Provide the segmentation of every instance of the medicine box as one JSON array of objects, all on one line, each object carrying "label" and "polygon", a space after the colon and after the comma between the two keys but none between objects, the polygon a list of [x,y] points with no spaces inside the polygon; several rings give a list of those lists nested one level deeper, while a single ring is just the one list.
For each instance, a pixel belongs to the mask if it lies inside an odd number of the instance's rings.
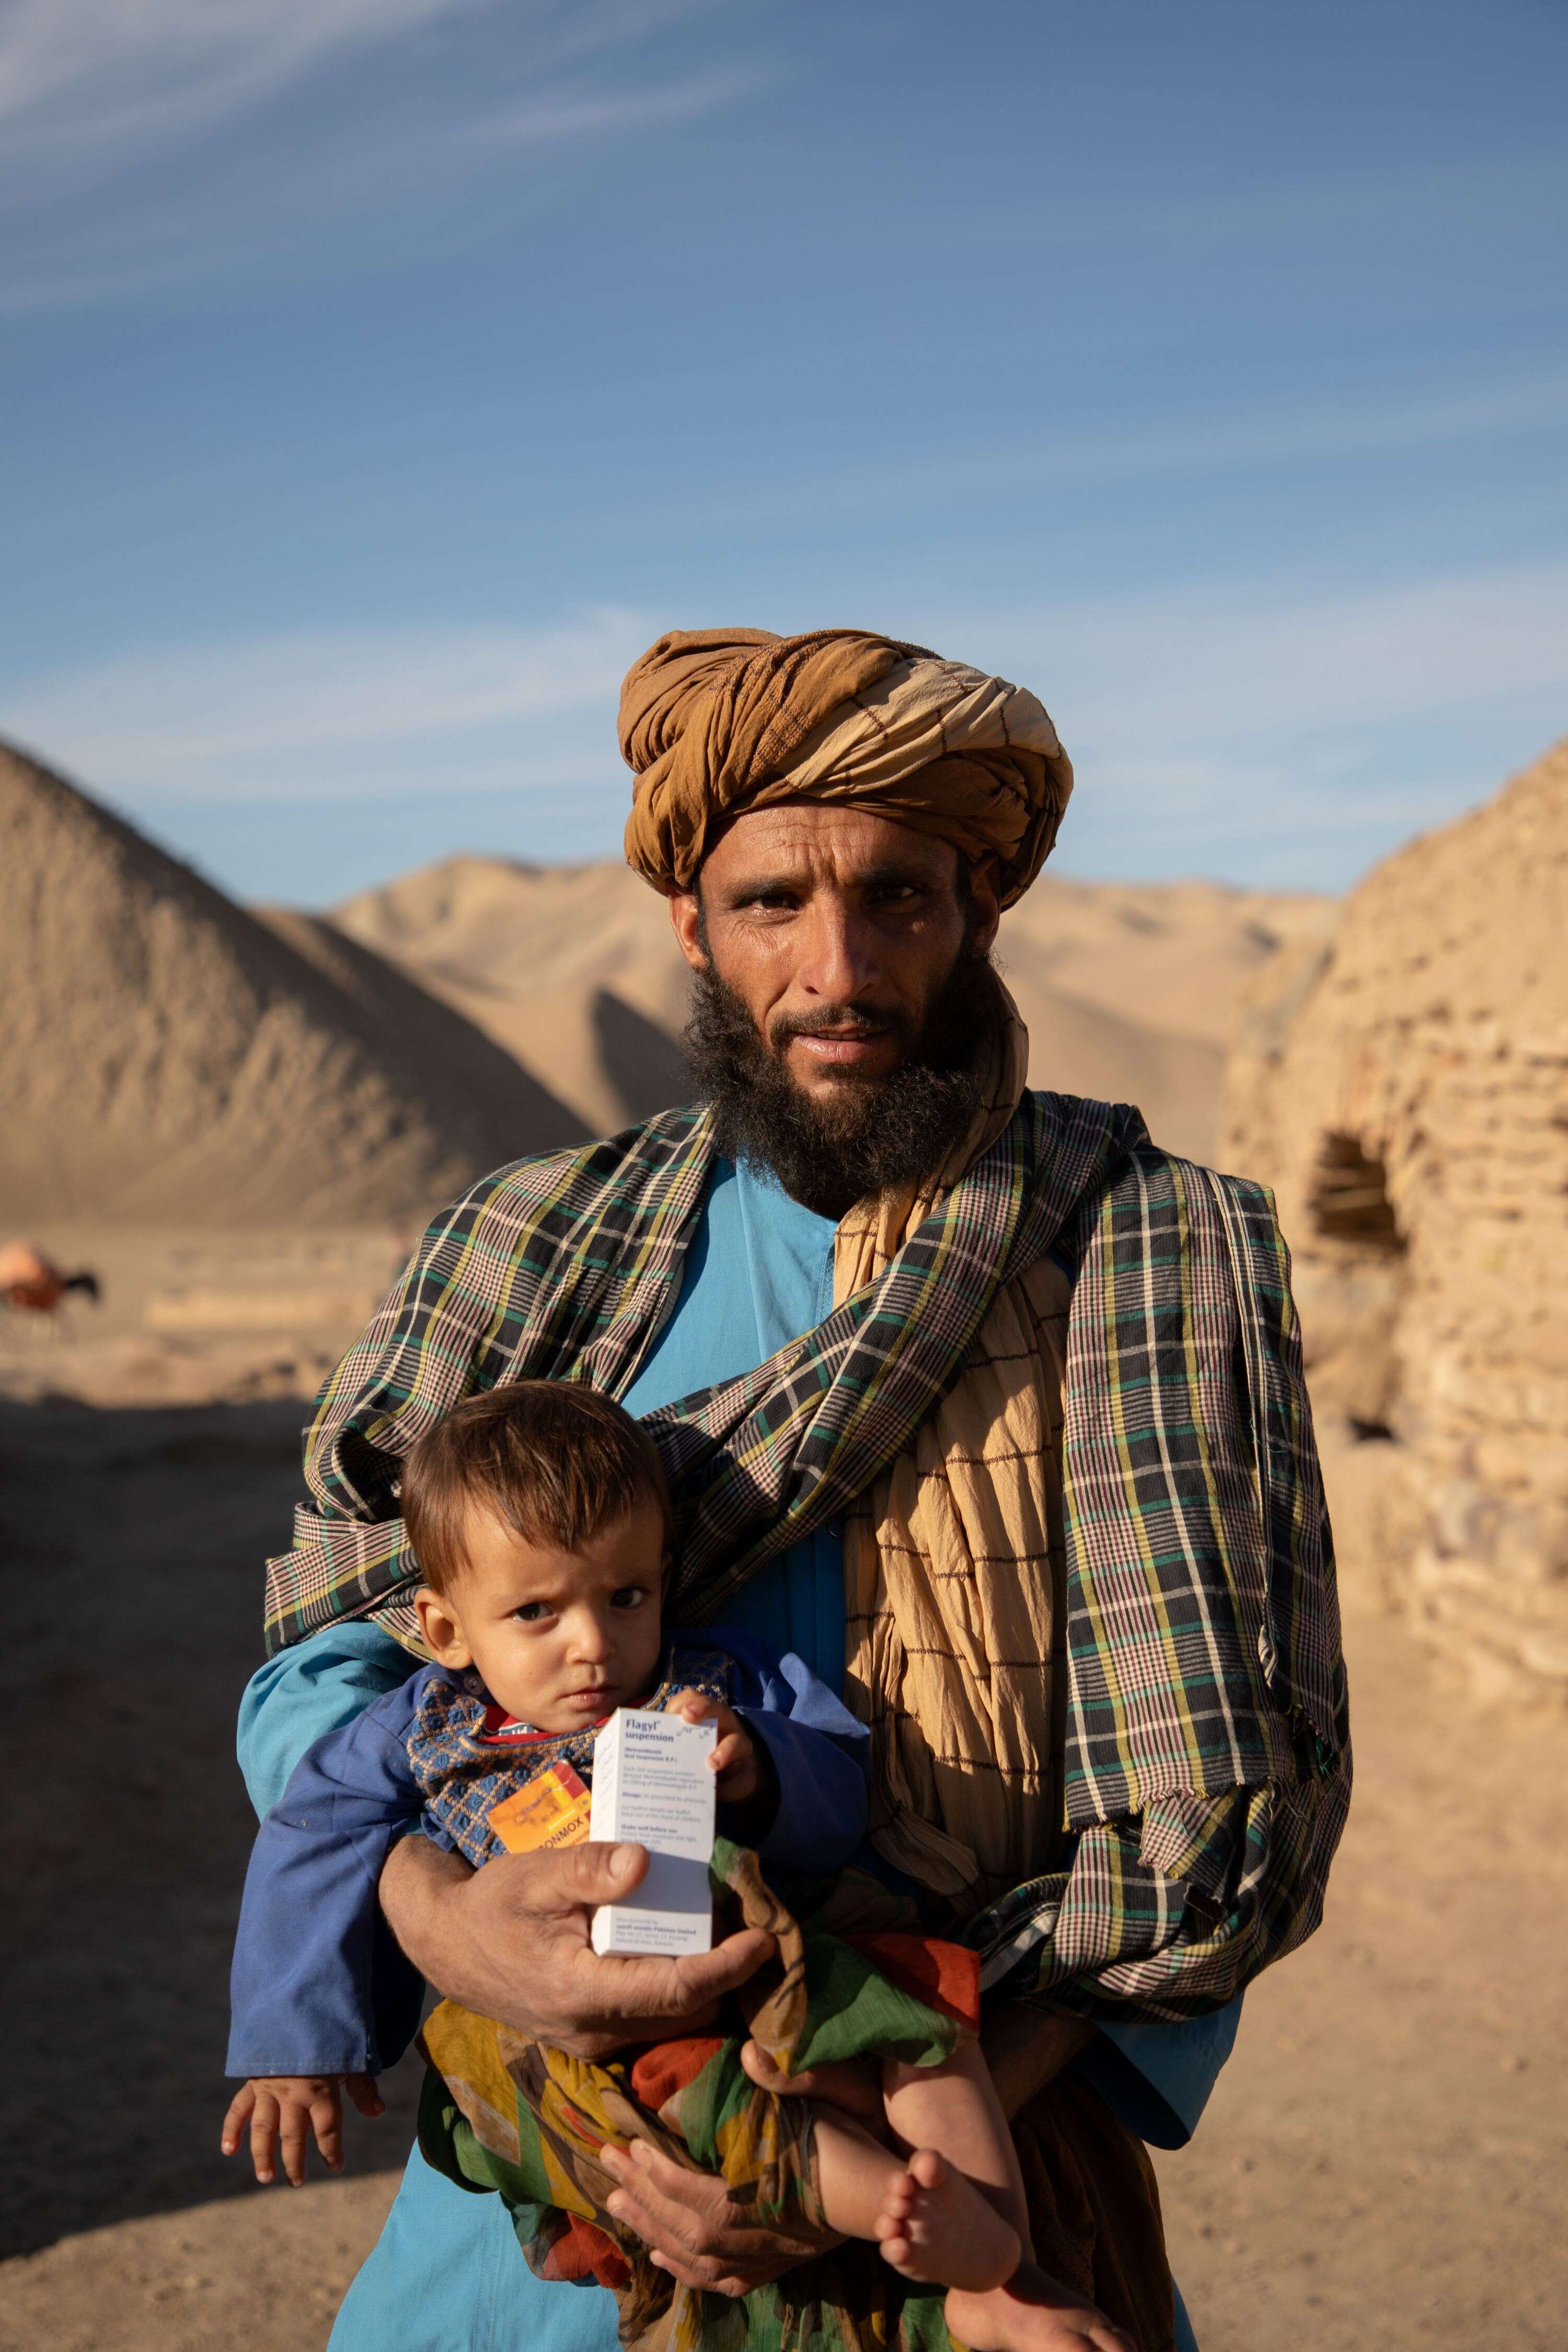
[{"label": "medicine box", "polygon": [[552,1850],[584,1841],[590,1836],[590,1790],[570,1763],[562,1759],[489,1810],[486,1822],[508,1853]]},{"label": "medicine box", "polygon": [[602,1954],[681,1956],[711,1948],[711,1897],[708,1869],[715,1835],[715,1776],[708,1764],[717,1738],[713,1723],[692,1725],[670,1714],[626,1708],[617,1710],[595,1741],[590,1836],[595,1841],[637,1843],[649,1852],[649,1868],[644,1881],[623,1901],[596,1908],[590,1933],[594,1949]]}]

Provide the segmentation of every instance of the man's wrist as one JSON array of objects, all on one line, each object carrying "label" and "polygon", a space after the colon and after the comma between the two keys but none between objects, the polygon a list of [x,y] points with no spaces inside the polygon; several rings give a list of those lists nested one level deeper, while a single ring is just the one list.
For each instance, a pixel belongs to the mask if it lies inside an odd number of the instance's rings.
[{"label": "man's wrist", "polygon": [[445,1937],[441,1932],[442,1905],[471,1880],[473,1873],[459,1854],[440,1848],[421,1835],[408,1835],[395,1844],[384,1865],[379,1885],[380,1906],[397,1943],[410,1962],[428,1981],[439,1984]]},{"label": "man's wrist", "polygon": [[982,2047],[1005,2112],[1012,2119],[1077,2058],[1093,2038],[1097,2028],[1089,2021],[1014,2001],[1000,2004],[987,2013],[982,2032]]},{"label": "man's wrist", "polygon": [[776,1766],[764,1740],[753,1739],[753,1759],[757,1783],[751,1796],[738,1802],[720,1804],[721,1828],[734,1843],[752,1847],[759,1846],[775,1824],[781,1801],[781,1788]]}]

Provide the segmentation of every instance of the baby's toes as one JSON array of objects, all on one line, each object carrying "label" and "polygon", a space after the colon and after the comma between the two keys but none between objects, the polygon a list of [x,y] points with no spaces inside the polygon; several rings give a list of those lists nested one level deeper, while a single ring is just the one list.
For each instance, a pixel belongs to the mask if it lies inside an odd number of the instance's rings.
[{"label": "baby's toes", "polygon": [[901,2269],[907,2266],[914,2258],[914,2248],[901,2224],[895,2222],[887,2223],[884,2218],[879,2216],[875,2233],[880,2256],[892,2267]]},{"label": "baby's toes", "polygon": [[921,2189],[930,2191],[942,2188],[948,2179],[948,2170],[944,2160],[932,2149],[920,2149],[913,2153],[909,2161],[907,2177]]}]

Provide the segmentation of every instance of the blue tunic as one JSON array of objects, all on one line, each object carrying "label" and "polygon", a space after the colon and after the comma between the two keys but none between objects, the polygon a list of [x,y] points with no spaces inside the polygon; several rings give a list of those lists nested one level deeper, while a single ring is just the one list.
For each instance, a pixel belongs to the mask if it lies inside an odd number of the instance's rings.
[{"label": "blue tunic", "polygon": [[[542,2284],[526,2267],[499,2200],[466,2194],[425,2166],[416,2148],[380,2241],[348,2292],[328,2352],[616,2352],[616,2305],[605,2289]],[[750,1369],[820,1320],[832,1307],[834,1227],[751,1171],[721,1163],[715,1169],[673,1313],[625,1400],[638,1413]],[[334,1627],[279,1654],[254,1675],[241,1703],[239,1763],[258,1814],[276,1804],[296,1763],[312,1741],[406,1679],[407,1657],[377,1627]],[[1192,2025],[1103,2027],[1082,2064],[1127,2126],[1158,2146],[1179,2147],[1191,2136],[1234,2037],[1240,2003]],[[753,1577],[726,1606],[728,1622],[778,1652],[794,1651],[836,1692],[843,1685],[844,1608],[841,1538],[830,1527]],[[1177,2352],[1196,2352],[1177,2295]]]}]

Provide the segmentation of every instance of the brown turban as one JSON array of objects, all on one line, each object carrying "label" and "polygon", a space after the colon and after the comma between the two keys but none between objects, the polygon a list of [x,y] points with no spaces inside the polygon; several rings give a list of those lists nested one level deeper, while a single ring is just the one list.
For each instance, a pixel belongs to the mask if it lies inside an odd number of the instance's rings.
[{"label": "brown turban", "polygon": [[866,632],[838,628],[783,638],[763,630],[673,631],[659,638],[626,674],[618,714],[621,748],[637,779],[625,842],[627,862],[662,891],[690,887],[717,824],[744,809],[799,797],[851,803],[952,842],[970,859],[992,853],[999,859],[1002,904],[1012,904],[1032,882],[1053,845],[1072,783],[1072,770],[1046,710],[1029,692],[917,647]]}]

